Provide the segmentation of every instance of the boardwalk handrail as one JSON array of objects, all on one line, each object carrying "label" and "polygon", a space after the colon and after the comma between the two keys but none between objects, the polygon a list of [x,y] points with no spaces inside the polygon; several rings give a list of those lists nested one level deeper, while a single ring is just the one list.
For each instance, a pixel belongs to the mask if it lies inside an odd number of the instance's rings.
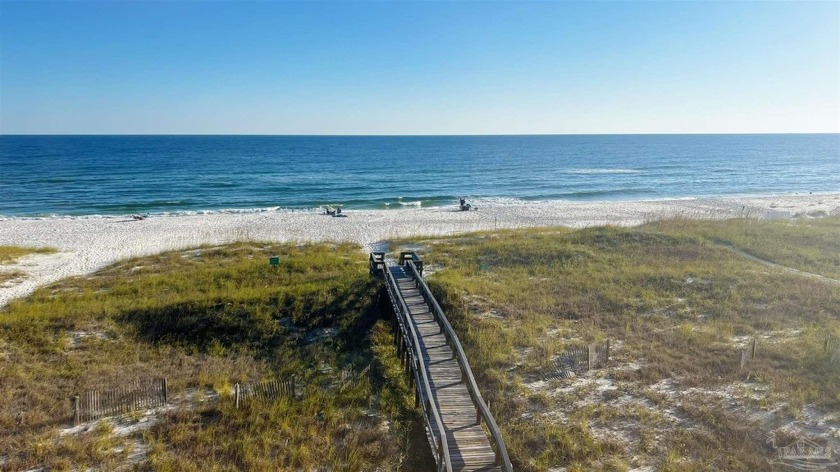
[{"label": "boardwalk handrail", "polygon": [[414,266],[422,277],[423,271],[423,262],[418,256],[415,252],[400,252],[399,265],[404,266],[408,260],[413,262]]},{"label": "boardwalk handrail", "polygon": [[380,275],[382,271],[386,270],[386,264],[384,259],[385,253],[383,252],[371,252],[369,258],[369,271],[370,275],[376,276]]},{"label": "boardwalk handrail", "polygon": [[[397,316],[399,324],[406,327],[401,330],[404,341],[410,344],[411,361],[414,365],[415,385],[418,400],[422,399],[422,405],[425,412],[424,416],[430,436],[437,441],[437,448],[433,447],[433,452],[436,456],[439,470],[453,471],[446,435],[446,431],[433,395],[427,373],[425,360],[420,347],[419,339],[414,326],[408,318],[409,310],[405,301],[399,291],[397,282],[386,266],[383,273],[386,280],[386,286],[392,301],[396,300],[400,306],[394,306],[395,315]],[[428,420],[430,416],[437,427],[438,437],[434,438],[434,429]],[[421,382],[424,395],[421,395]],[[372,263],[375,258],[371,255]]]},{"label": "boardwalk handrail", "polygon": [[433,312],[455,352],[456,358],[463,377],[467,380],[466,384],[477,411],[477,419],[480,423],[481,417],[485,420],[496,447],[496,464],[504,467],[505,471],[512,472],[512,466],[500,431],[488,407],[482,398],[465,353],[455,332],[422,276],[422,272],[415,267],[414,261],[420,258],[414,257],[404,259],[404,265],[409,268],[412,276],[423,297],[431,306]]}]

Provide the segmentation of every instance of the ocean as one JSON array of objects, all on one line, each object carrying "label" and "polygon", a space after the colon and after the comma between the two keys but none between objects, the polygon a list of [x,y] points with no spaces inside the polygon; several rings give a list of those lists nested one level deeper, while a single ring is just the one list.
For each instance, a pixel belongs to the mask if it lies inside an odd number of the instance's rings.
[{"label": "ocean", "polygon": [[456,205],[460,195],[479,205],[551,200],[628,200],[834,192],[840,191],[840,134],[791,135],[557,135],[535,136],[28,136],[0,135],[0,218],[269,211],[279,209],[314,210],[326,205],[341,205],[346,209],[392,209]]}]

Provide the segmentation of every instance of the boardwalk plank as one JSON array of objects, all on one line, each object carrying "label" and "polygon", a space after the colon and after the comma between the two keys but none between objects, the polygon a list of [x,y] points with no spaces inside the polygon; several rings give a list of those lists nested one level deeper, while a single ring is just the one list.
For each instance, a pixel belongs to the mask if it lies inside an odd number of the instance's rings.
[{"label": "boardwalk plank", "polygon": [[411,321],[417,331],[435,401],[443,422],[453,468],[458,471],[499,471],[503,469],[495,465],[495,454],[485,431],[476,421],[476,409],[466,385],[454,353],[428,305],[417,288],[413,279],[399,266],[389,267],[396,281],[400,292],[409,310]]}]

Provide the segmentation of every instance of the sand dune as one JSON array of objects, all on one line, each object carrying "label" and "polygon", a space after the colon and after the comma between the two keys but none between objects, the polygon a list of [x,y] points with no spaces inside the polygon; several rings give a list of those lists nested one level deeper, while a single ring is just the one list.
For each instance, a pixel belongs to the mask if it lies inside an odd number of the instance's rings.
[{"label": "sand dune", "polygon": [[693,218],[731,218],[735,217],[780,218],[808,215],[840,214],[840,194],[616,202],[549,202],[482,206],[478,212],[459,212],[454,205],[450,208],[410,208],[394,210],[347,211],[345,218],[334,218],[313,212],[283,211],[243,214],[219,214],[151,217],[141,221],[123,217],[92,218],[8,219],[0,221],[0,245],[48,246],[60,249],[58,254],[29,256],[19,261],[14,268],[28,273],[25,279],[0,286],[0,307],[15,298],[28,295],[41,286],[69,276],[87,274],[122,259],[205,244],[218,244],[242,240],[315,242],[320,241],[350,241],[368,248],[385,239],[418,235],[445,235],[480,230],[548,226],[582,227],[607,224],[634,225],[653,220],[677,216]]}]

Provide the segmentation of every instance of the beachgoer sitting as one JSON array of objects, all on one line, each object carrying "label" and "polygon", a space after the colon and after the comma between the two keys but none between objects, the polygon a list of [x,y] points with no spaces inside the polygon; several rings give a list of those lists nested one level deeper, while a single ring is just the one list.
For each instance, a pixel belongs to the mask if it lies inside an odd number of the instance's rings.
[{"label": "beachgoer sitting", "polygon": [[466,203],[466,198],[462,197],[458,200],[460,200],[460,210],[463,211],[469,211],[472,209],[472,205],[468,203]]}]

